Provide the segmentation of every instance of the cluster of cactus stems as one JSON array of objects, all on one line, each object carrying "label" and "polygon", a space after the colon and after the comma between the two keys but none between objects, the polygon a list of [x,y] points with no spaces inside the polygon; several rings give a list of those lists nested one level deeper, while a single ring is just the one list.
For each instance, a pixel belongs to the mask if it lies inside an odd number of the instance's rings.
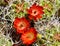
[{"label": "cluster of cactus stems", "polygon": [[20,39],[21,35],[17,33],[16,34],[16,29],[13,27],[15,18],[18,17],[19,18],[26,17],[28,20],[27,16],[30,14],[27,14],[27,9],[31,9],[29,8],[32,7],[32,6],[35,2],[36,4],[43,7],[44,15],[43,13],[42,18],[39,19],[38,17],[37,21],[32,20],[31,23],[31,25],[35,28],[38,33],[37,36],[37,40],[33,43],[30,45],[28,46],[59,46],[60,44],[60,1],[58,0],[1,0],[0,5],[0,46],[26,46],[25,43],[24,45]]}]

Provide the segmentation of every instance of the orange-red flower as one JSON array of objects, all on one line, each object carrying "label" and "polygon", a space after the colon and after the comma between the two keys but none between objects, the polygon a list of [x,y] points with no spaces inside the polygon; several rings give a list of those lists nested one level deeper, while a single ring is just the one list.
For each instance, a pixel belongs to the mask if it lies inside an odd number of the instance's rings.
[{"label": "orange-red flower", "polygon": [[31,6],[33,7],[29,7],[31,8],[27,10],[28,12],[30,20],[31,19],[36,19],[34,20],[41,18],[42,18],[42,14],[45,13],[43,11],[43,7],[38,5],[36,5],[36,3]]},{"label": "orange-red flower", "polygon": [[23,17],[21,18],[16,18],[14,21],[14,26],[17,30],[18,33],[24,33],[25,30],[29,27],[30,27],[30,24],[28,20],[25,20],[27,19]]},{"label": "orange-red flower", "polygon": [[28,45],[34,43],[35,42],[37,37],[37,33],[35,29],[36,28],[30,28],[28,31],[22,34],[21,39],[22,40],[24,44]]}]

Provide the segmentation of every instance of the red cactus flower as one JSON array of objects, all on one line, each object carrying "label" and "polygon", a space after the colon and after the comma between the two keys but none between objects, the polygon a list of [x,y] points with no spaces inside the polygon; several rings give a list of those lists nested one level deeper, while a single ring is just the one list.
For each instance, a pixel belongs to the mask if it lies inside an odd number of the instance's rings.
[{"label": "red cactus flower", "polygon": [[27,10],[29,15],[30,20],[31,19],[36,19],[34,20],[41,18],[42,18],[42,14],[45,13],[43,11],[43,7],[35,4],[33,4],[31,8],[30,6],[30,9]]},{"label": "red cactus flower", "polygon": [[18,33],[24,33],[25,30],[29,27],[30,27],[30,24],[28,20],[27,20],[23,17],[21,18],[16,18],[14,21],[14,26],[17,30]]},{"label": "red cactus flower", "polygon": [[24,44],[28,45],[34,43],[35,42],[37,37],[37,33],[35,29],[34,28],[30,28],[28,31],[22,34],[21,39],[22,40]]}]

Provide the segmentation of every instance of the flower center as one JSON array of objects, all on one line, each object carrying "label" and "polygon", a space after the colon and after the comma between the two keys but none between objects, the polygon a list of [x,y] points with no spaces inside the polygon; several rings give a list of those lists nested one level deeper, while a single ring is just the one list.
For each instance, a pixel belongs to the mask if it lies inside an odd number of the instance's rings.
[{"label": "flower center", "polygon": [[27,33],[29,34],[25,37],[28,38],[30,40],[32,40],[34,38],[34,34],[32,33]]},{"label": "flower center", "polygon": [[34,14],[36,14],[36,11],[34,11]]},{"label": "flower center", "polygon": [[21,29],[24,29],[26,26],[27,25],[23,22],[22,21],[19,25],[20,30]]},{"label": "flower center", "polygon": [[24,27],[23,23],[22,25],[21,23],[20,28]]},{"label": "flower center", "polygon": [[33,10],[32,13],[33,16],[36,16],[38,14],[37,10]]}]

